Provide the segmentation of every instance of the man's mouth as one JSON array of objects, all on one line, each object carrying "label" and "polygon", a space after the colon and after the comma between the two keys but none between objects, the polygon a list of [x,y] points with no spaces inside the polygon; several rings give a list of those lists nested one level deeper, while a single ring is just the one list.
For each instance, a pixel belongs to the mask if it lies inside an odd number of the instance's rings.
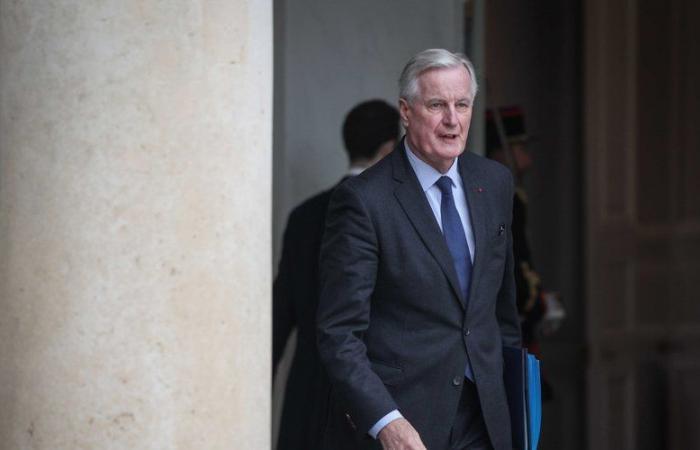
[{"label": "man's mouth", "polygon": [[459,135],[457,134],[441,134],[439,135],[441,139],[449,140],[453,140],[457,139]]}]

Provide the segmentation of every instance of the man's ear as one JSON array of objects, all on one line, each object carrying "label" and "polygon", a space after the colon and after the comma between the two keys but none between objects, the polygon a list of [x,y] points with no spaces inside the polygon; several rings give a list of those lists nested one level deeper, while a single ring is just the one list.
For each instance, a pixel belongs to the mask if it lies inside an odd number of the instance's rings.
[{"label": "man's ear", "polygon": [[399,98],[399,111],[403,128],[407,128],[410,123],[410,106],[407,100],[403,98]]}]

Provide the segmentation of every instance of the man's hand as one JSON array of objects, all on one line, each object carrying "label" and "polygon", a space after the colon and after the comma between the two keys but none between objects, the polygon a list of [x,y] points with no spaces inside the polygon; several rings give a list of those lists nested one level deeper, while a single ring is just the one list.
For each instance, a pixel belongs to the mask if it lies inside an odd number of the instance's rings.
[{"label": "man's hand", "polygon": [[378,437],[382,445],[384,450],[427,450],[422,442],[418,433],[408,421],[402,417],[391,422],[387,425],[379,432]]}]

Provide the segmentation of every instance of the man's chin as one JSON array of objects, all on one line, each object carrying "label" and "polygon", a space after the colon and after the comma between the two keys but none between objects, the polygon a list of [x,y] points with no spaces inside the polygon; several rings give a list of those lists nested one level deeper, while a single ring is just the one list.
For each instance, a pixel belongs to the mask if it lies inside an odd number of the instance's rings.
[{"label": "man's chin", "polygon": [[457,157],[464,151],[465,147],[464,142],[455,141],[453,142],[442,142],[440,146],[440,154],[447,158],[453,158]]}]

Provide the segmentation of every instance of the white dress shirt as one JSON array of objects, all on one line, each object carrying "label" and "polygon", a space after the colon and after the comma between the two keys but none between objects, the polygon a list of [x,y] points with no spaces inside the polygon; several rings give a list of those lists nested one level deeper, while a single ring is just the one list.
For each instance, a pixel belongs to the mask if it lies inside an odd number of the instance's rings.
[{"label": "white dress shirt", "polygon": [[409,147],[407,142],[404,141],[409,162],[417,176],[419,182],[425,194],[440,228],[442,231],[441,210],[441,204],[442,194],[439,188],[435,183],[443,176],[447,176],[452,180],[453,188],[453,196],[455,203],[465,234],[468,243],[472,264],[474,261],[474,252],[475,246],[470,216],[463,184],[458,168],[458,161],[456,158],[447,173],[443,174],[417,157]]}]

